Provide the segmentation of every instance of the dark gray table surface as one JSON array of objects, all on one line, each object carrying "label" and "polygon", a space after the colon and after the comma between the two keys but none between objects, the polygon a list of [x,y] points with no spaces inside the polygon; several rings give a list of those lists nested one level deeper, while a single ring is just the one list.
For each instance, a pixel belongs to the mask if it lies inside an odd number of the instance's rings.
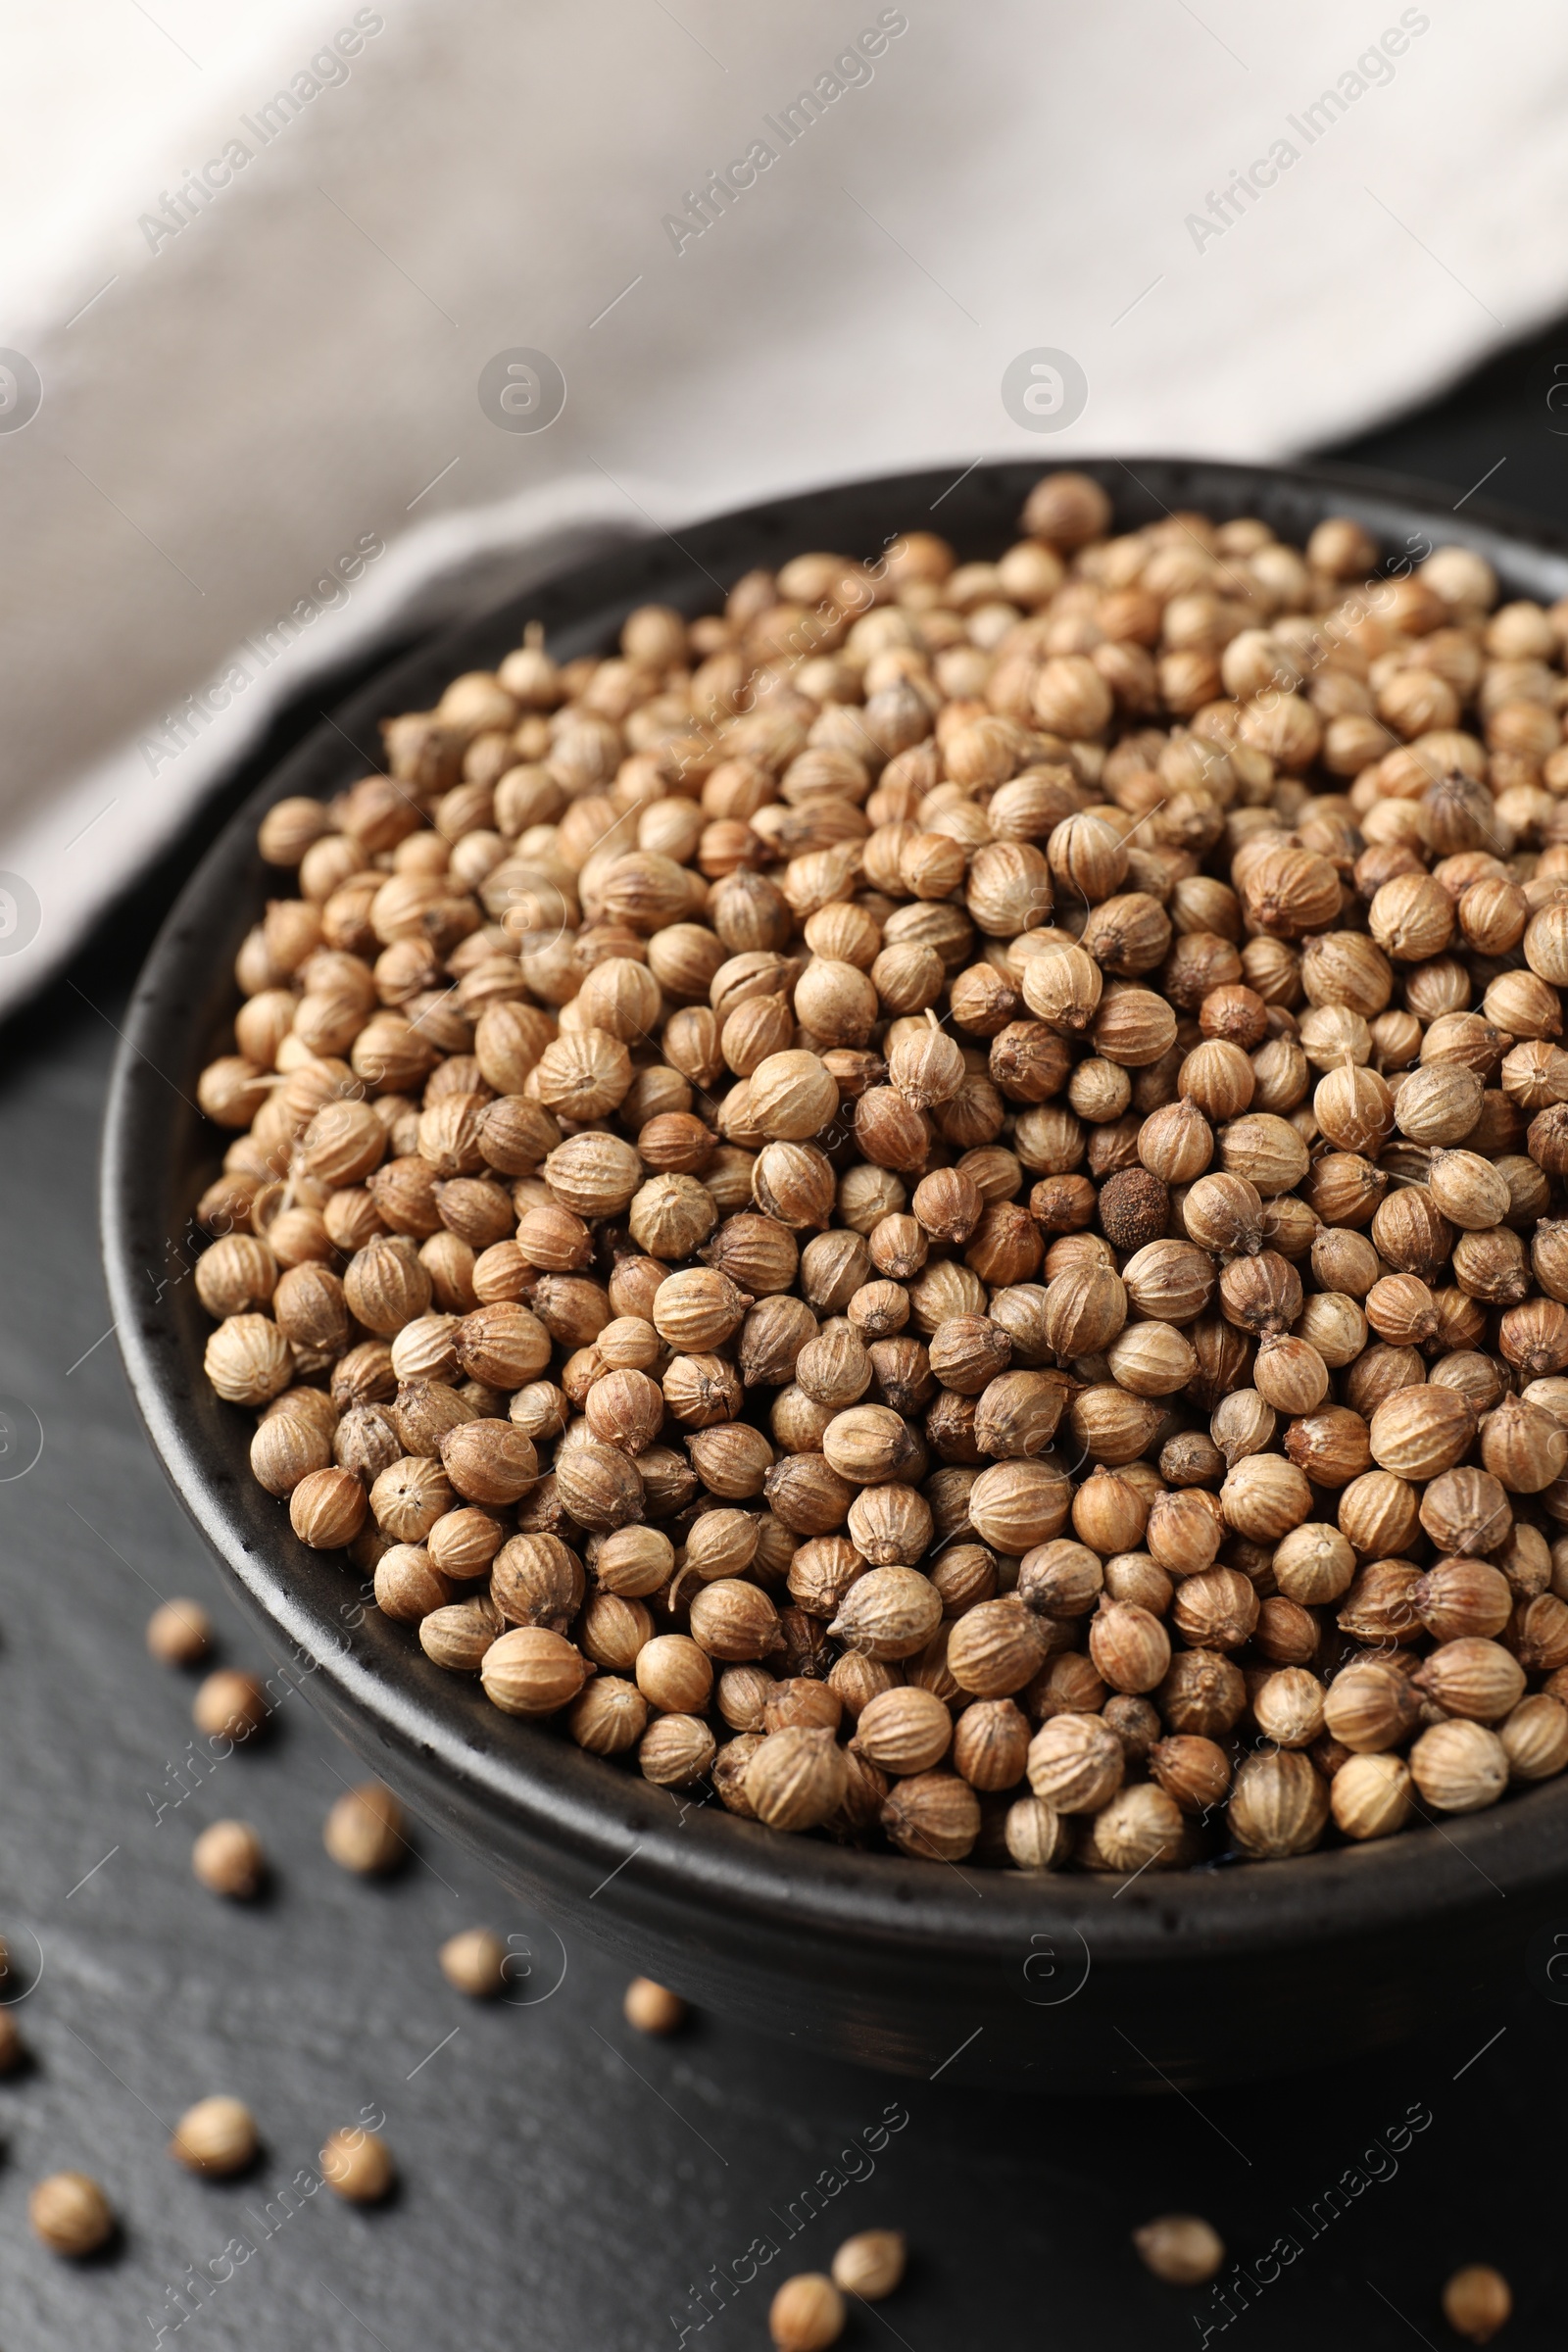
[{"label": "dark gray table surface", "polygon": [[[416,1860],[384,1886],[350,1880],[322,1852],[320,1822],[357,1764],[301,1701],[283,1706],[272,1736],[179,1795],[193,1684],[146,1656],[142,1629],[157,1596],[190,1592],[213,1608],[225,1660],[264,1667],[145,1444],[122,1376],[97,1259],[94,1158],[116,1021],[158,912],[224,810],[216,807],[58,985],[8,1029],[0,1079],[0,1398],[36,1416],[45,1441],[36,1466],[0,1484],[0,1922],[29,1990],[18,2010],[30,2060],[0,2087],[0,2352],[114,2352],[161,2341],[220,2351],[635,2352],[658,2346],[765,2347],[769,2283],[793,2268],[825,2267],[842,2235],[872,2224],[904,2228],[913,2250],[906,2283],[890,2303],[854,2312],[845,2342],[919,2352],[1198,2344],[1207,2299],[1149,2279],[1127,2242],[1136,2223],[1170,2207],[1203,2211],[1250,2267],[1284,2235],[1301,2248],[1222,2333],[1260,2352],[1453,2344],[1437,2304],[1442,2280],[1461,2260],[1494,2261],[1513,2281],[1517,2313],[1501,2342],[1522,2352],[1563,2341],[1568,2306],[1560,2233],[1568,2020],[1515,1969],[1480,1991],[1480,2023],[1349,2068],[1303,2049],[1280,2015],[1280,2061],[1303,2070],[1266,2085],[1141,2104],[1015,2102],[835,2067],[700,2016],[672,2041],[643,2039],[621,2022],[621,1969],[501,1897],[475,1866],[421,1830]],[[1568,330],[1506,357],[1435,410],[1341,453],[1469,487],[1568,523],[1568,448],[1544,398]],[[385,2208],[358,2212],[326,2193],[279,2199],[330,2130],[379,2108],[402,2182]],[[63,2166],[96,2174],[123,2221],[118,2245],[83,2267],[59,2262],[26,2230],[28,2185]],[[225,2185],[191,2179],[164,2151],[184,2106],[220,2089],[254,2106],[266,2145],[252,2176]],[[198,1887],[188,1866],[196,1831],[223,1814],[253,1821],[276,1866],[268,1900],[230,1907]],[[466,2003],[438,1974],[437,1945],[460,1926],[482,1923],[516,1938],[531,1967],[515,2005]],[[721,2309],[692,2293],[760,2237],[782,2251]],[[874,2155],[862,2140],[890,2107],[903,2122]],[[1412,2110],[1431,2119],[1401,2151],[1387,2136]],[[828,2173],[827,2209],[803,2219],[803,2192]],[[233,2274],[191,2298],[191,2265]]]}]

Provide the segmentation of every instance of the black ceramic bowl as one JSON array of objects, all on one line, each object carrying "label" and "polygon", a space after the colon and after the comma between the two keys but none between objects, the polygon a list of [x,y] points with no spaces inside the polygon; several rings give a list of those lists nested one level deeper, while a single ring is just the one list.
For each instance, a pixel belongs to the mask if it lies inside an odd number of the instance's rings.
[{"label": "black ceramic bowl", "polygon": [[[137,1401],[169,1476],[263,1639],[346,1739],[420,1813],[470,1848],[558,1923],[706,2005],[823,2050],[902,2071],[1058,2091],[1147,2088],[1274,2071],[1396,2038],[1522,1982],[1528,1937],[1555,1912],[1568,1921],[1568,1781],[1378,1845],[1127,1882],[940,1867],[776,1834],[664,1792],[554,1734],[501,1716],[471,1683],[431,1666],[407,1630],[358,1606],[358,1581],[340,1557],[306,1550],[247,1468],[250,1417],[218,1401],[201,1373],[207,1323],[189,1280],[168,1280],[191,1255],[193,1202],[218,1166],[219,1139],[191,1107],[198,1070],[229,1042],[235,951],[270,888],[254,844],[261,810],[285,794],[329,795],[376,763],[381,715],[430,706],[452,674],[496,663],[538,615],[558,656],[609,650],[627,611],[652,598],[700,612],[745,569],[824,546],[868,559],[904,527],[941,528],[967,560],[1003,550],[1039,466],[999,466],[857,484],[780,502],[644,543],[444,635],[387,669],[292,756],[220,837],[167,921],[127,1013],[108,1109],[102,1212],[113,1314]],[[1349,472],[1151,460],[1093,464],[1125,528],[1176,508],[1260,515],[1298,545],[1325,513],[1358,516],[1394,560],[1457,540],[1488,556],[1509,593],[1553,601],[1568,591],[1568,553],[1472,507],[1456,519],[1444,494]]]}]

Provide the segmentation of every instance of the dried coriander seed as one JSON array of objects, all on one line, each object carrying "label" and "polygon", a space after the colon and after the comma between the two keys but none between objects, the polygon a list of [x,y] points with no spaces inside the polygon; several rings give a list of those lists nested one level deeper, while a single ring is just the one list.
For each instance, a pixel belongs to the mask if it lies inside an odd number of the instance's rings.
[{"label": "dried coriander seed", "polygon": [[906,2240],[902,2232],[890,2229],[859,2231],[843,2242],[834,2256],[831,2268],[832,2282],[846,2295],[854,2295],[865,2301],[877,2301],[894,2292],[903,2279],[907,2260]]},{"label": "dried coriander seed", "polygon": [[1410,1750],[1408,1767],[1424,1801],[1442,1811],[1461,1813],[1479,1810],[1495,1801],[1507,1784],[1508,1756],[1500,1740],[1481,1723],[1457,1720],[1440,1723],[1423,1732]]},{"label": "dried coriander seed", "polygon": [[1319,1841],[1329,1814],[1329,1788],[1305,1754],[1283,1750],[1271,1753],[1266,1751],[1244,1758],[1236,1774],[1227,1814],[1232,1836],[1244,1851],[1260,1858],[1276,1858],[1307,1851]]},{"label": "dried coriander seed", "polygon": [[220,1669],[207,1676],[196,1691],[191,1713],[197,1729],[211,1740],[226,1739],[238,1746],[258,1734],[270,1720],[271,1709],[266,1689],[256,1676],[230,1669]]},{"label": "dried coriander seed", "polygon": [[896,1781],[880,1808],[880,1824],[899,1850],[915,1857],[955,1862],[962,1860],[974,1845],[981,1827],[980,1803],[971,1786],[955,1773],[935,1770],[913,1774]]},{"label": "dried coriander seed", "polygon": [[844,1797],[848,1773],[847,1759],[829,1731],[788,1727],[766,1737],[752,1757],[745,1776],[746,1794],[757,1818],[777,1829],[802,1830],[817,1827],[834,1813]]},{"label": "dried coriander seed", "polygon": [[148,1621],[146,1639],[149,1652],[162,1663],[181,1667],[197,1666],[208,1656],[213,1642],[213,1627],[207,1611],[195,1600],[179,1599],[163,1602]]},{"label": "dried coriander seed", "polygon": [[1455,2272],[1445,2284],[1442,2300],[1445,2319],[1455,2333],[1475,2343],[1486,2343],[1505,2325],[1512,2312],[1512,2295],[1506,2279],[1496,2270],[1485,2265],[1469,2265]]},{"label": "dried coriander seed", "polygon": [[1335,1775],[1329,1790],[1334,1821],[1345,1835],[1358,1841],[1389,1835],[1403,1827],[1412,1809],[1410,1769],[1400,1757],[1383,1752],[1352,1755]]},{"label": "dried coriander seed", "polygon": [[261,1890],[266,1875],[266,1861],[258,1836],[247,1824],[225,1820],[209,1825],[196,1838],[192,1852],[192,1869],[198,1881],[212,1891],[238,1900],[249,1900]]},{"label": "dried coriander seed", "polygon": [[799,2274],[784,2281],[774,2294],[768,2314],[769,2332],[778,2352],[821,2352],[837,2341],[844,2328],[847,2315],[843,2295],[830,2278],[820,2273]]},{"label": "dried coriander seed", "polygon": [[27,2201],[28,2221],[36,2236],[53,2251],[71,2259],[82,2259],[100,2250],[114,2234],[118,2224],[104,2191],[97,2181],[81,2172],[65,2171],[50,2176],[33,2185]]},{"label": "dried coriander seed", "polygon": [[623,2001],[623,2013],[627,2022],[641,2033],[664,2035],[675,2033],[686,2020],[687,2005],[677,1995],[648,1978],[636,1978],[628,1984]]},{"label": "dried coriander seed", "polygon": [[349,1789],[332,1804],[323,1827],[323,1842],[329,1855],[341,1868],[365,1876],[384,1876],[401,1865],[411,1851],[403,1808],[390,1789],[371,1780]]},{"label": "dried coriander seed", "polygon": [[444,1942],[439,1950],[439,1965],[449,1984],[474,2000],[491,1998],[500,1993],[506,1981],[507,1948],[500,1937],[487,1929],[476,1928],[461,1932]]},{"label": "dried coriander seed", "polygon": [[395,2179],[395,2167],[388,2145],[374,2132],[357,2126],[332,2132],[321,2149],[318,2160],[321,2177],[337,2195],[354,2204],[377,2203],[389,2193]]},{"label": "dried coriander seed", "polygon": [[255,2118],[246,2104],[230,2096],[216,2095],[198,2102],[181,2116],[168,2152],[187,2169],[214,2178],[225,2178],[241,2172],[253,2162],[260,2142]]},{"label": "dried coriander seed", "polygon": [[1216,2274],[1225,2258],[1225,2245],[1209,2223],[1198,2216],[1175,2214],[1159,2217],[1133,2231],[1134,2245],[1147,2268],[1156,2277],[1169,2283],[1186,2286],[1200,2285]]}]

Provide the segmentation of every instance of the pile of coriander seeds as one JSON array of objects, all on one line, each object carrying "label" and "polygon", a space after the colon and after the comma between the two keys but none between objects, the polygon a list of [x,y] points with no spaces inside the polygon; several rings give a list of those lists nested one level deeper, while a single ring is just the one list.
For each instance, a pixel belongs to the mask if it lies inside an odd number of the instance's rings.
[{"label": "pile of coriander seeds", "polygon": [[507,1713],[753,1820],[929,1859],[1120,1872],[1286,1855],[1480,1809],[1568,1767],[1568,1077],[1567,605],[1502,604],[1488,563],[1458,546],[1390,568],[1354,520],[1325,519],[1298,551],[1261,521],[1178,514],[1121,534],[1096,481],[1059,471],[1034,488],[1014,546],[979,563],[915,530],[869,563],[814,552],[738,580],[719,614],[632,612],[613,656],[556,662],[540,636],[384,727],[385,766],[328,804],[286,799],[261,824],[263,858],[297,877],[242,945],[234,1049],[202,1074],[201,1107],[234,1137],[198,1209],[212,1386],[256,1418],[250,1462],[307,1545],[346,1549],[387,1616]]}]

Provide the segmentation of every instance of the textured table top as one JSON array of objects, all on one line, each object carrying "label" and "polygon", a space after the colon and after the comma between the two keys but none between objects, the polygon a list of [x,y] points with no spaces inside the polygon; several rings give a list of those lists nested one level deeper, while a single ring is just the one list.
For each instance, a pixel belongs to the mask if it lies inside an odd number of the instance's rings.
[{"label": "textured table top", "polygon": [[[1213,2335],[1268,2352],[1454,2344],[1437,2305],[1442,2279],[1462,2260],[1494,2262],[1513,2281],[1517,2315],[1500,2342],[1521,2352],[1562,2342],[1568,2302],[1560,2245],[1561,2100],[1568,2087],[1568,2015],[1530,1987],[1525,1959],[1479,1992],[1483,2022],[1347,2069],[1299,2047],[1280,2016],[1280,2060],[1306,2070],[1268,2085],[1138,2104],[1016,2102],[833,2066],[701,2016],[667,2042],[637,2036],[620,2018],[621,1970],[501,1896],[476,1866],[422,1830],[406,1870],[384,1885],[348,1879],[321,1850],[320,1824],[358,1765],[299,1699],[285,1704],[269,1739],[195,1777],[187,1760],[192,1681],[148,1659],[142,1628],[158,1597],[189,1592],[212,1607],[225,1661],[265,1667],[146,1447],[122,1376],[98,1264],[94,1193],[99,1120],[120,1009],[180,860],[172,861],[3,1043],[0,1099],[0,1396],[20,1441],[0,1461],[0,1921],[25,1992],[18,2011],[29,2062],[0,2086],[0,2352],[117,2352],[133,2345],[406,2352],[639,2352],[657,2346],[764,2347],[770,2284],[793,2269],[824,2268],[842,2235],[877,2224],[908,2232],[909,2277],[891,2302],[854,2311],[845,2343],[946,2352],[1009,2345],[1179,2347]],[[1504,459],[1486,491],[1568,522],[1568,446],[1549,432],[1550,340],[1503,362],[1446,406],[1347,453],[1465,485]],[[1171,2207],[1206,2213],[1249,2274],[1223,2308],[1147,2278],[1127,2242],[1135,2224]],[[27,2187],[64,2166],[100,2178],[123,2224],[117,2245],[81,2267],[55,2260],[27,2232]],[[266,2142],[253,2173],[224,2185],[190,2178],[164,2151],[182,2109],[215,2090],[249,2101]],[[315,2191],[315,2161],[327,2132],[380,2111],[401,2178],[393,2199],[368,2212]],[[225,1814],[254,1823],[275,1867],[266,1900],[229,1906],[196,1886],[189,1855],[198,1829]],[[437,1945],[467,1924],[490,1924],[528,1958],[511,2001],[467,2003],[439,1975]],[[212,809],[180,857],[187,864],[224,813]]]}]

